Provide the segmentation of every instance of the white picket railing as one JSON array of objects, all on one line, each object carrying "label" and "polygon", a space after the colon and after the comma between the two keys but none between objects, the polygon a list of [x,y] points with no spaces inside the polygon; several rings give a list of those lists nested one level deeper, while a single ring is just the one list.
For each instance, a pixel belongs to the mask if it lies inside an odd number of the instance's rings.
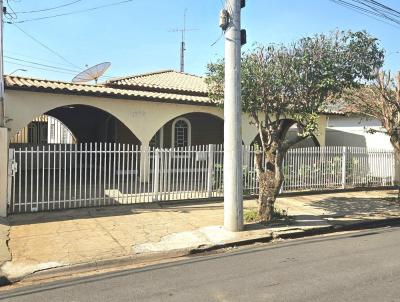
[{"label": "white picket railing", "polygon": [[395,161],[393,151],[389,150],[369,149],[357,147],[308,147],[289,150],[284,162],[285,180],[282,190],[284,192],[288,192],[304,190],[324,190],[353,188],[357,187],[390,186],[394,185],[395,177]]},{"label": "white picket railing", "polygon": [[[15,213],[52,210],[96,206],[139,203],[146,202],[193,199],[219,197],[223,196],[223,150],[221,145],[192,146],[183,148],[141,150],[139,146],[119,144],[52,145],[15,149],[10,149],[10,164],[13,174],[9,206],[9,213]],[[368,150],[364,148],[342,147],[314,147],[289,150],[284,162],[285,180],[281,192],[340,189],[345,188],[394,185],[394,153],[389,150]],[[259,192],[254,163],[255,147],[243,146],[243,189],[245,195],[255,195]]]}]

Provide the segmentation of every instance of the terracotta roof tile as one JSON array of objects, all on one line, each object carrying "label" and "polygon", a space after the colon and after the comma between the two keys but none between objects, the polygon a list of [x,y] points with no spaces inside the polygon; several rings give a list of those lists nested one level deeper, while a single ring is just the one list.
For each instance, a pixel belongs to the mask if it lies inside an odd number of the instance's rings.
[{"label": "terracotta roof tile", "polygon": [[136,89],[131,89],[112,87],[106,86],[102,84],[93,85],[89,84],[81,84],[49,80],[23,77],[17,76],[5,76],[5,89],[13,89],[61,93],[66,93],[88,95],[94,95],[119,98],[140,100],[161,101],[181,103],[193,103],[215,105],[207,96],[199,95],[192,95],[189,93],[179,93],[156,91],[151,91]]},{"label": "terracotta roof tile", "polygon": [[160,89],[175,90],[180,91],[200,93],[207,94],[207,86],[203,77],[175,71],[171,70],[164,70],[150,73],[135,75],[108,80],[105,85],[110,86],[116,87],[120,86],[127,87],[138,87]]},{"label": "terracotta roof tile", "polygon": [[[199,105],[216,105],[205,94],[196,94],[202,91],[200,81],[204,81],[201,77],[180,73],[173,71],[163,71],[161,72],[119,79],[114,81],[143,81],[143,85],[146,85],[144,79],[146,79],[146,83],[161,83],[175,85],[175,90],[180,85],[182,91],[176,92],[161,90],[152,90],[140,89],[136,84],[135,89],[131,88],[121,88],[124,87],[129,87],[129,85],[116,85],[112,87],[108,86],[110,82],[103,84],[91,85],[93,84],[80,84],[74,83],[24,77],[16,76],[5,76],[5,89],[37,91],[43,92],[73,94],[104,97],[149,101],[198,104]],[[325,110],[321,110],[321,114],[336,115],[344,115],[343,107],[337,106],[329,106]],[[183,89],[193,89],[191,91]]]}]

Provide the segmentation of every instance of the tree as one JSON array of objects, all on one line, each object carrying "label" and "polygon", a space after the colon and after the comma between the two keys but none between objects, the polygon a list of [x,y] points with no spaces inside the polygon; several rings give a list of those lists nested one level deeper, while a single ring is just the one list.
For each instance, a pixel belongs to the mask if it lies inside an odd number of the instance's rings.
[{"label": "tree", "polygon": [[[388,72],[382,72],[384,71],[378,73],[375,79],[372,83],[367,83],[356,89],[351,89],[347,90],[343,99],[347,111],[379,120],[385,130],[384,132],[389,135],[391,143],[395,151],[397,160],[400,160],[400,114],[400,72],[394,77]],[[375,132],[377,130],[370,130],[371,132]]]},{"label": "tree", "polygon": [[[242,105],[243,111],[250,115],[254,124],[258,131],[261,144],[260,151],[256,157],[256,166],[259,184],[259,207],[258,212],[260,220],[269,221],[272,217],[276,198],[284,179],[282,168],[283,160],[288,149],[317,131],[318,114],[326,108],[327,103],[341,95],[344,89],[358,86],[361,80],[372,80],[375,70],[381,67],[383,62],[383,52],[379,47],[376,39],[364,32],[351,32],[337,31],[326,35],[322,34],[304,38],[287,46],[274,44],[267,46],[257,45],[251,50],[243,54],[242,59],[241,79],[242,91]],[[216,101],[222,102],[224,85],[224,63],[222,59],[208,65],[207,78],[210,98]],[[290,141],[286,138],[288,130],[294,125],[298,126],[298,134],[296,138]],[[263,156],[266,162],[265,169],[261,164]]]}]

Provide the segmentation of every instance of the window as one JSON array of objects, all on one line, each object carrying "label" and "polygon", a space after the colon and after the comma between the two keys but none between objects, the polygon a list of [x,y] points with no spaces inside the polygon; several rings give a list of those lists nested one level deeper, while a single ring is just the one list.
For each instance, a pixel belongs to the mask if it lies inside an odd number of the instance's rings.
[{"label": "window", "polygon": [[55,138],[55,125],[56,124],[52,123],[50,125],[50,136],[51,142],[54,142]]},{"label": "window", "polygon": [[33,144],[39,144],[46,143],[47,141],[47,134],[48,129],[47,128],[47,122],[38,121],[34,121],[28,124],[28,143]]},{"label": "window", "polygon": [[28,126],[28,143],[36,143],[37,139],[37,126],[34,122],[30,122]]},{"label": "window", "polygon": [[63,128],[62,131],[62,139],[61,143],[65,144],[68,143],[67,138],[67,129]]},{"label": "window", "polygon": [[173,122],[172,127],[172,146],[175,147],[185,147],[191,145],[191,127],[190,122],[188,119],[184,118],[178,118]]}]

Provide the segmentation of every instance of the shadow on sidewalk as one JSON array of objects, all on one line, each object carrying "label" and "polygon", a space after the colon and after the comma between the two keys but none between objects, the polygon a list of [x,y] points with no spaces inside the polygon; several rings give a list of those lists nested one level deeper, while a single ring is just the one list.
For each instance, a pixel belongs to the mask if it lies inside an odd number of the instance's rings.
[{"label": "shadow on sidewalk", "polygon": [[400,203],[396,198],[398,194],[394,192],[382,197],[368,196],[363,197],[357,196],[348,196],[350,197],[343,196],[329,197],[309,202],[309,206],[315,209],[321,210],[324,214],[320,216],[326,219],[330,218],[339,221],[353,222],[369,220],[380,218],[392,218],[400,216]]},{"label": "shadow on sidewalk", "polygon": [[[396,190],[391,192],[386,192],[382,197],[369,195],[360,196],[360,192],[356,193],[343,193],[336,195],[329,194],[327,195],[305,195],[294,197],[285,197],[291,199],[290,202],[296,205],[297,209],[301,208],[299,212],[293,215],[289,211],[289,215],[296,220],[296,226],[322,226],[333,220],[337,222],[344,221],[347,223],[354,222],[363,221],[371,219],[400,217],[400,202],[396,201],[397,194]],[[150,203],[140,203],[128,205],[124,205],[71,209],[59,211],[18,214],[11,215],[8,218],[10,225],[16,225],[37,224],[49,222],[107,217],[113,217],[135,215],[152,212],[173,212],[191,215],[195,212],[199,213],[212,210],[223,211],[223,199],[216,200],[192,200]],[[246,204],[251,207],[257,206],[253,201]]]},{"label": "shadow on sidewalk", "polygon": [[112,217],[134,215],[151,212],[176,212],[186,214],[190,214],[194,212],[214,210],[223,210],[223,205],[222,201],[214,201],[188,201],[174,202],[170,204],[168,202],[150,203],[140,203],[128,205],[117,205],[98,207],[81,208],[64,210],[33,213],[14,214],[7,217],[7,219],[12,226],[20,225],[35,224],[60,221],[73,220],[89,219],[105,217]]}]

